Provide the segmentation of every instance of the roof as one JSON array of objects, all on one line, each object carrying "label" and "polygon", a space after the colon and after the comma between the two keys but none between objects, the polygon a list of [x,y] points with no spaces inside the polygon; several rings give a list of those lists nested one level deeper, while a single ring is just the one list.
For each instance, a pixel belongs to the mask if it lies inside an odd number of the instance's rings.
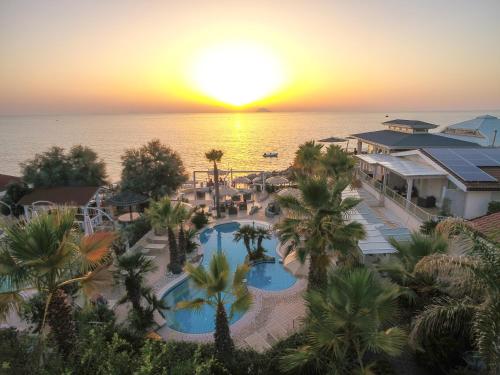
[{"label": "roof", "polygon": [[36,188],[30,193],[22,197],[18,203],[19,205],[26,206],[39,201],[47,201],[59,205],[64,205],[81,207],[87,205],[89,201],[93,198],[99,188],[98,186],[88,187],[79,187],[64,187],[42,188]]},{"label": "roof", "polygon": [[471,226],[479,232],[492,241],[500,243],[500,212],[486,215],[471,221]]},{"label": "roof", "polygon": [[415,149],[427,147],[480,147],[476,144],[471,142],[463,141],[431,133],[415,134],[399,132],[390,130],[380,130],[382,131],[377,131],[354,134],[352,136],[367,143],[375,144],[388,149],[397,150]]},{"label": "roof", "polygon": [[487,190],[496,191],[500,190],[500,148],[425,148],[421,150],[424,154],[465,184],[468,190],[477,190],[485,191]]},{"label": "roof", "polygon": [[404,177],[442,177],[447,175],[447,174],[427,164],[422,163],[387,154],[362,154],[355,156],[358,158],[369,164],[378,164]]},{"label": "roof", "polygon": [[8,184],[12,183],[13,182],[17,182],[21,181],[21,178],[19,177],[9,175],[1,174],[0,175],[0,191],[2,191],[6,189]]},{"label": "roof", "polygon": [[128,206],[132,206],[144,203],[150,199],[146,196],[130,191],[123,191],[107,199],[106,204],[109,204],[113,206],[121,207]]},{"label": "roof", "polygon": [[[445,128],[441,133],[448,137],[451,137],[455,139],[472,141],[484,146],[492,146],[495,136],[495,130],[497,131],[497,135],[494,146],[500,147],[500,119],[494,116],[488,115],[483,115],[476,118],[451,125]],[[447,134],[446,131],[456,131],[458,130],[476,132],[478,135],[470,134],[471,135],[463,134]]]},{"label": "roof", "polygon": [[415,129],[433,129],[438,127],[438,125],[433,124],[417,120],[413,120],[395,119],[396,120],[391,120],[381,123],[384,125],[390,125],[408,128]]}]

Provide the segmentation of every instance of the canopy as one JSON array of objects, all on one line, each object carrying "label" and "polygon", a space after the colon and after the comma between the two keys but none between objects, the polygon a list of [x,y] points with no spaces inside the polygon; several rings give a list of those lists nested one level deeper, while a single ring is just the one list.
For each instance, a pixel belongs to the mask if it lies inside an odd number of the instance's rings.
[{"label": "canopy", "polygon": [[[225,185],[221,185],[220,187],[219,185],[219,196],[232,196],[240,193],[239,192],[237,189],[236,189],[229,187]],[[215,193],[215,188],[213,191],[214,195]]]},{"label": "canopy", "polygon": [[301,195],[301,191],[299,189],[295,188],[285,188],[276,193],[278,194],[277,195],[282,197],[287,196],[291,196],[295,198],[300,199]]},{"label": "canopy", "polygon": [[251,184],[252,182],[249,178],[242,176],[238,177],[237,177],[231,181],[234,183],[237,184]]},{"label": "canopy", "polygon": [[286,178],[282,176],[273,176],[266,179],[265,182],[270,185],[282,185],[290,183],[288,182],[290,181]]},{"label": "canopy", "polygon": [[344,142],[347,140],[343,138],[333,137],[328,137],[330,138],[326,138],[319,140],[319,142],[330,143],[335,143]]},{"label": "canopy", "polygon": [[252,183],[257,184],[261,183],[262,181],[262,176],[259,176],[255,177],[252,181]]},{"label": "canopy", "polygon": [[441,177],[446,176],[446,173],[434,168],[430,165],[395,156],[388,154],[358,154],[356,157],[368,164],[372,165],[377,164],[382,166],[405,178],[408,177]]},{"label": "canopy", "polygon": [[131,206],[141,204],[146,202],[149,198],[141,194],[130,191],[123,191],[107,199],[106,203],[118,207]]}]

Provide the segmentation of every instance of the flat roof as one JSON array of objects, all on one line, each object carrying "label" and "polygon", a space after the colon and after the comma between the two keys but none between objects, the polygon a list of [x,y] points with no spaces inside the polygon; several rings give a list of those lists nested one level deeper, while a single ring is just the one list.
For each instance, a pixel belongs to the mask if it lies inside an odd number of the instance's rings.
[{"label": "flat roof", "polygon": [[395,120],[392,120],[386,121],[381,124],[386,125],[392,125],[397,126],[414,129],[433,129],[438,127],[438,125],[417,120],[393,119]]},{"label": "flat roof", "polygon": [[30,193],[24,196],[19,200],[18,204],[24,206],[30,205],[39,201],[47,201],[59,205],[64,205],[81,207],[87,205],[90,200],[94,197],[99,188],[98,186],[79,186],[75,187],[64,187],[42,188],[36,188]]},{"label": "flat roof", "polygon": [[447,175],[446,173],[432,167],[432,166],[405,159],[395,156],[387,154],[359,154],[361,155],[354,155],[361,160],[369,164],[375,164],[380,165],[404,177],[443,177]]},{"label": "flat roof", "polygon": [[374,144],[385,148],[397,150],[398,149],[415,149],[427,147],[477,147],[481,147],[475,143],[458,140],[440,135],[428,133],[418,134],[405,133],[389,130],[381,130],[377,131],[353,134],[352,136],[367,143]]}]

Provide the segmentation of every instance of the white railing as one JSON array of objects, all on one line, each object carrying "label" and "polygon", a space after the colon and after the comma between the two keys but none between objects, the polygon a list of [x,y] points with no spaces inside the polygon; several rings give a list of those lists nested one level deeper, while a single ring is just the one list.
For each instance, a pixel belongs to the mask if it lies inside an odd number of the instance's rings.
[{"label": "white railing", "polygon": [[357,177],[363,182],[367,183],[383,195],[383,196],[388,198],[395,203],[421,221],[427,221],[432,220],[437,221],[441,218],[437,215],[431,214],[396,192],[367,174],[359,169],[357,169]]}]

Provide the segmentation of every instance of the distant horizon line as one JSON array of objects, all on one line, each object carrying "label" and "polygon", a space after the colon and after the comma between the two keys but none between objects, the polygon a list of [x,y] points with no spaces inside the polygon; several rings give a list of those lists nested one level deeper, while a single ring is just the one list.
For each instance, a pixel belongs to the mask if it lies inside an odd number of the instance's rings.
[{"label": "distant horizon line", "polygon": [[110,112],[106,111],[98,112],[70,112],[48,113],[24,113],[4,114],[0,113],[0,117],[53,117],[76,116],[108,116],[131,115],[159,115],[192,114],[260,114],[299,113],[382,113],[390,115],[392,113],[420,113],[453,112],[483,112],[487,115],[487,112],[500,112],[500,108],[478,109],[445,109],[441,110],[437,109],[402,109],[389,111],[375,110],[335,110],[331,109],[293,110],[274,110],[264,107],[266,111],[252,110],[233,110],[211,111],[122,111]]}]

